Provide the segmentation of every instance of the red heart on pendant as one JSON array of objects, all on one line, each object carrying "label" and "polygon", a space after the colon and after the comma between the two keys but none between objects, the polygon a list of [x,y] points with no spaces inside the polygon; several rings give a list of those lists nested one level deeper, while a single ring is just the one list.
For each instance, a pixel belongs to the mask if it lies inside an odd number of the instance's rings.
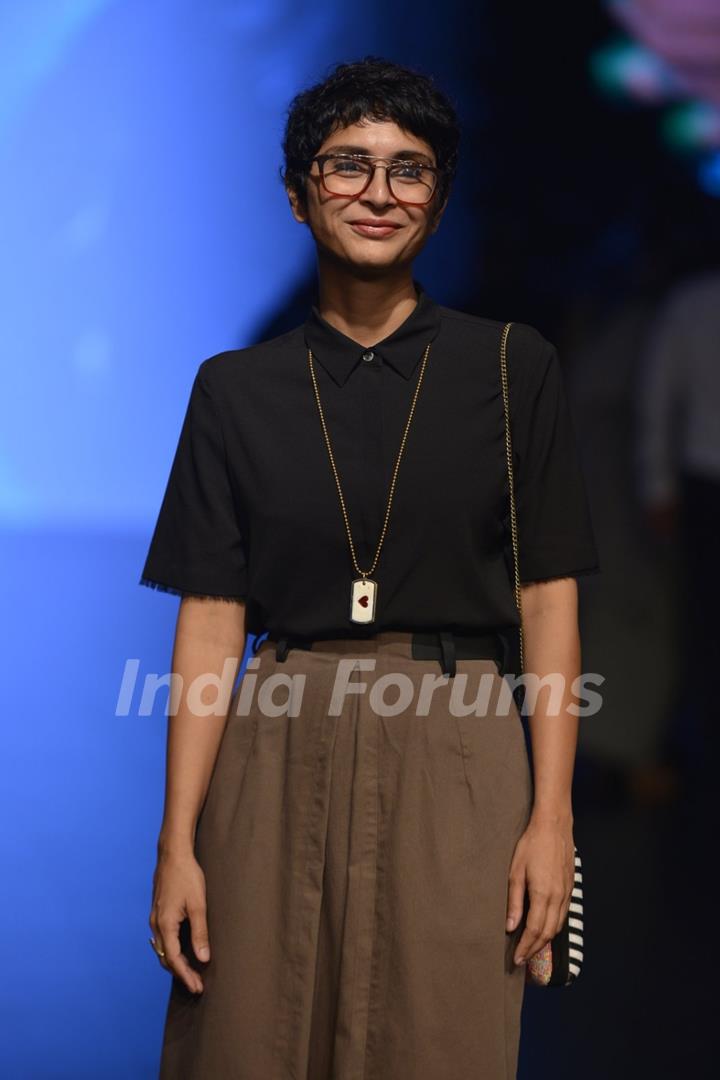
[{"label": "red heart on pendant", "polygon": [[367,607],[369,602],[369,598],[367,595],[363,595],[358,599],[358,603],[363,607]]}]

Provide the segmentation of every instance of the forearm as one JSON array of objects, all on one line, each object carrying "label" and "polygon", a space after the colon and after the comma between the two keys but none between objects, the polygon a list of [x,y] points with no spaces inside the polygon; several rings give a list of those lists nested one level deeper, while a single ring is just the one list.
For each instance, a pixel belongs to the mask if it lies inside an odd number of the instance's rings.
[{"label": "forearm", "polygon": [[223,701],[223,687],[206,686],[201,693],[191,687],[195,679],[209,674],[228,679],[230,686],[234,683],[244,651],[245,639],[245,605],[221,600],[184,598],[180,607],[173,650],[172,671],[182,678],[168,722],[166,765],[165,807],[158,843],[159,852],[192,851],[197,820],[204,801],[227,719],[229,700]]},{"label": "forearm", "polygon": [[568,578],[527,587],[523,591],[523,612],[525,672],[537,674],[539,680],[551,675],[552,688],[539,690],[528,720],[531,735],[534,785],[533,820],[554,823],[572,822],[572,784],[578,733],[578,717],[567,710],[569,706],[578,703],[572,687],[580,673],[581,652],[577,618],[577,587],[574,579]]}]

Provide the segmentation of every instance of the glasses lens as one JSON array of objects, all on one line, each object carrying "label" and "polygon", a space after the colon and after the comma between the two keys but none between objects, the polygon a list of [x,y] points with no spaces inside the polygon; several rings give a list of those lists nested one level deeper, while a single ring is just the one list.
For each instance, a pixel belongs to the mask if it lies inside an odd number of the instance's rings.
[{"label": "glasses lens", "polygon": [[388,173],[390,187],[395,197],[404,201],[422,204],[430,200],[434,191],[436,179],[436,173],[420,164],[408,163],[403,165],[393,166]]},{"label": "glasses lens", "polygon": [[[428,202],[433,194],[436,182],[436,175],[432,170],[414,162],[409,162],[391,166],[387,171],[389,185],[394,197],[405,202],[421,204]],[[334,194],[352,196],[361,192],[365,187],[372,170],[372,164],[366,160],[340,156],[328,157],[324,162],[323,179],[328,191]]]},{"label": "glasses lens", "polygon": [[364,187],[371,172],[371,167],[368,162],[350,157],[337,156],[327,158],[324,163],[323,176],[327,189],[334,194],[345,194],[349,196],[359,193]]}]

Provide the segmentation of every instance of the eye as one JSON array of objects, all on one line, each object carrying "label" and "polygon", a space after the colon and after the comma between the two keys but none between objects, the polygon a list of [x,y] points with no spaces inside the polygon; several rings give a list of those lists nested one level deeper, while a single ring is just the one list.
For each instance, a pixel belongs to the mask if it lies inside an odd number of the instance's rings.
[{"label": "eye", "polygon": [[330,169],[335,173],[341,173],[347,175],[356,175],[367,171],[367,164],[359,160],[348,157],[334,157],[329,160]]},{"label": "eye", "polygon": [[412,162],[402,162],[393,168],[393,174],[399,176],[411,177],[417,179],[421,177],[423,173],[423,168],[420,164]]}]

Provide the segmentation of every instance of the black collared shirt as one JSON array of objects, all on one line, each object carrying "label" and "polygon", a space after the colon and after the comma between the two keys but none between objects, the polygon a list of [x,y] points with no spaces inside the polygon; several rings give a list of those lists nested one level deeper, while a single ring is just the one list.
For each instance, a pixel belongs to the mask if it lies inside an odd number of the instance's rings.
[{"label": "black collared shirt", "polygon": [[[276,338],[246,348],[225,351],[203,360],[197,371],[162,503],[140,583],[181,595],[228,597],[246,601],[246,631],[324,637],[359,637],[389,629],[477,632],[517,626],[500,354],[502,323],[435,304],[417,281],[418,303],[401,327],[369,349],[332,327],[313,306],[305,323]],[[509,333],[507,355],[521,583],[600,571],[576,440],[557,351],[534,327],[515,322]],[[308,347],[312,350],[319,393],[360,569],[370,569],[382,529],[394,466],[428,342],[431,347],[399,469],[385,539],[372,577],[378,584],[375,620],[366,626],[350,620],[350,591],[355,569],[309,370]]]}]

